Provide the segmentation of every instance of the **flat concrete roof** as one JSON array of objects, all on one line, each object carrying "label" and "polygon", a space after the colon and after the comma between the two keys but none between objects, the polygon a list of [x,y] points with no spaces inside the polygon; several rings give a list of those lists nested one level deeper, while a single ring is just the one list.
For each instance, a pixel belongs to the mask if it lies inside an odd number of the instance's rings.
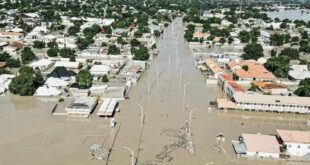
[{"label": "flat concrete roof", "polygon": [[256,152],[273,153],[280,153],[280,145],[277,140],[275,136],[268,135],[250,134],[242,134],[243,141],[246,147],[246,150],[252,152]]}]

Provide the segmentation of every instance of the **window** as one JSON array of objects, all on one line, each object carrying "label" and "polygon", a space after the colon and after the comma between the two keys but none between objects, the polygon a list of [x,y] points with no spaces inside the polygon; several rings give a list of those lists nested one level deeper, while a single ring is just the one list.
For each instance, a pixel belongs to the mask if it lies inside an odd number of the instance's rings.
[{"label": "window", "polygon": [[310,146],[308,146],[308,149],[310,149]]},{"label": "window", "polygon": [[291,145],[288,145],[288,148],[291,148]]},{"label": "window", "polygon": [[298,145],[297,148],[300,148],[300,145]]}]

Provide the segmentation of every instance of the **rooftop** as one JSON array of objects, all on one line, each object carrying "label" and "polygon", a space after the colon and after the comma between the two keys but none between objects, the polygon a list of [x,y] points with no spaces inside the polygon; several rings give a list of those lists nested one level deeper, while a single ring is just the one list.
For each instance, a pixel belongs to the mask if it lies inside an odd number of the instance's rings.
[{"label": "rooftop", "polygon": [[266,104],[289,105],[306,106],[310,106],[310,98],[308,97],[287,96],[268,95],[255,94],[237,93],[235,95],[234,93],[234,98],[236,101],[237,102],[249,103],[258,104]]},{"label": "rooftop", "polygon": [[301,143],[305,143],[310,144],[310,131],[304,131],[288,130],[282,130],[278,129],[276,130],[278,134],[284,142],[290,142]]},{"label": "rooftop", "polygon": [[233,88],[235,88],[233,89],[237,92],[245,92],[245,89],[240,85],[234,81],[228,81],[228,84]]},{"label": "rooftop", "polygon": [[275,136],[268,135],[250,134],[242,134],[243,141],[246,147],[247,151],[253,152],[257,152],[274,153],[280,153],[280,146]]}]

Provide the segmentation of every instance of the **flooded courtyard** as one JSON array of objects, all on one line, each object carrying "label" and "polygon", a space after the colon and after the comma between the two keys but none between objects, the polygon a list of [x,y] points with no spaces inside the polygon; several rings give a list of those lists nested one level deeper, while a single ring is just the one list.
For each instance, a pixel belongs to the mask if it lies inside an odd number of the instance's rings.
[{"label": "flooded courtyard", "polygon": [[[279,128],[284,129],[310,130],[307,124],[310,117],[290,114],[247,112],[236,111],[232,112],[217,111],[213,108],[209,110],[209,102],[215,100],[221,93],[216,85],[206,85],[205,77],[194,67],[194,58],[183,38],[184,25],[181,23],[181,19],[177,19],[164,33],[163,38],[159,38],[157,46],[160,53],[152,62],[150,69],[146,71],[138,83],[130,91],[128,100],[121,102],[121,111],[114,116],[117,123],[117,128],[110,129],[108,120],[97,117],[94,113],[89,119],[75,119],[62,116],[51,116],[50,112],[55,104],[42,102],[32,97],[23,98],[15,96],[0,97],[0,164],[10,165],[21,164],[28,165],[41,164],[52,165],[56,164],[69,165],[73,164],[77,165],[94,164],[126,165],[131,163],[129,148],[134,152],[134,157],[138,164],[193,164],[197,165],[214,164],[304,164],[300,162],[286,162],[282,160],[267,160],[236,158],[230,141],[236,140],[241,133],[251,133],[276,134],[275,129]],[[107,161],[90,159],[88,149],[91,144],[100,144],[107,148],[111,148],[111,152]],[[220,134],[224,135],[226,141],[217,141],[216,136]],[[69,104],[66,100],[63,105]]]}]

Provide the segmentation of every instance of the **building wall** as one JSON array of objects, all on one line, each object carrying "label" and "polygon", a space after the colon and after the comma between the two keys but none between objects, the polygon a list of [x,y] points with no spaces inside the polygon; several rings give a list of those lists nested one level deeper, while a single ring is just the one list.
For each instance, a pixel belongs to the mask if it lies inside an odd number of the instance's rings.
[{"label": "building wall", "polygon": [[310,154],[310,144],[296,143],[289,142],[285,142],[285,143],[287,146],[287,152],[292,156],[304,156],[308,154],[309,156]]},{"label": "building wall", "polygon": [[306,113],[310,113],[310,107],[304,107],[292,105],[278,104],[272,104],[274,105],[266,104],[259,104],[245,103],[237,102],[236,104],[236,108],[238,109],[247,110],[251,110],[266,111],[270,111],[287,112],[291,112]]},{"label": "building wall", "polygon": [[247,151],[246,154],[246,156],[250,157],[254,157],[269,158],[279,158],[279,153],[271,153],[259,152],[255,152]]}]

